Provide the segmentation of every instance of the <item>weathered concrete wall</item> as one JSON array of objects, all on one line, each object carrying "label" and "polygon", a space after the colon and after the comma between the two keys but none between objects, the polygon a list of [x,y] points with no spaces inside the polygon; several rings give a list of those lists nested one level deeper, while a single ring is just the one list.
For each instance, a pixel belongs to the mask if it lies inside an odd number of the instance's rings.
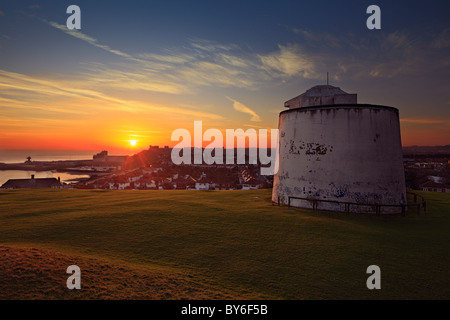
[{"label": "weathered concrete wall", "polygon": [[335,95],[332,104],[356,104],[357,102],[357,95],[355,94],[346,94],[344,95]]},{"label": "weathered concrete wall", "polygon": [[[279,118],[280,148],[279,170],[274,180],[272,200],[287,205],[289,196],[313,199],[330,200],[342,202],[354,202],[360,204],[402,205],[406,203],[405,185],[398,110],[394,108],[369,105],[340,105],[293,109],[281,113]],[[345,205],[319,202],[318,209],[345,211]],[[292,199],[291,206],[311,208],[311,201]],[[375,208],[364,206],[352,206],[349,210],[372,212]],[[382,212],[387,213],[398,212],[402,209],[382,208]]]},{"label": "weathered concrete wall", "polygon": [[329,105],[342,104],[356,104],[357,100],[357,94],[343,94],[341,95],[328,96],[314,97],[300,97],[296,100],[292,100],[289,102],[289,106],[292,110],[292,108],[306,107],[315,106]]}]

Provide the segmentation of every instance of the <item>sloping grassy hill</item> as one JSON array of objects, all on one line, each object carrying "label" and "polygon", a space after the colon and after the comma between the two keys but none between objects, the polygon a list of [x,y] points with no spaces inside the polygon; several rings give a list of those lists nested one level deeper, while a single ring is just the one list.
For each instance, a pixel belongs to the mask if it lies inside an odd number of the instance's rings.
[{"label": "sloping grassy hill", "polygon": [[[187,191],[119,191],[87,190],[2,190],[0,197],[0,298],[69,298],[196,299],[207,298],[302,299],[450,299],[450,195],[422,193],[428,199],[428,212],[419,216],[410,212],[406,217],[388,217],[322,212],[271,206],[270,190],[205,192]],[[79,265],[82,271],[82,289],[72,293],[64,287],[67,276],[64,269],[71,264]],[[367,267],[373,264],[380,266],[382,275],[382,289],[377,291],[366,289]]]}]

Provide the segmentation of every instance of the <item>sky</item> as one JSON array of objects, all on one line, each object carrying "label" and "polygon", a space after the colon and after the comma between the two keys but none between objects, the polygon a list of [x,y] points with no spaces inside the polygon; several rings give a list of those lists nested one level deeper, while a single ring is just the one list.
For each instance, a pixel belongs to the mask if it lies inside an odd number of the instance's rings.
[{"label": "sky", "polygon": [[[170,135],[177,128],[185,128],[193,132],[194,121],[203,121],[203,129],[270,129],[278,127],[278,113],[284,110],[284,102],[319,84],[326,84],[326,73],[330,74],[330,83],[349,93],[358,93],[358,103],[386,105],[399,108],[403,145],[450,145],[450,1],[343,1],[150,1],[16,1],[0,2],[0,150],[24,149],[97,150],[138,151],[152,145],[175,145]],[[366,27],[367,7],[373,3],[381,7],[381,30],[370,30]],[[69,30],[66,25],[68,5],[77,4],[81,10],[81,30]],[[130,140],[136,140],[136,146],[130,146]]]}]

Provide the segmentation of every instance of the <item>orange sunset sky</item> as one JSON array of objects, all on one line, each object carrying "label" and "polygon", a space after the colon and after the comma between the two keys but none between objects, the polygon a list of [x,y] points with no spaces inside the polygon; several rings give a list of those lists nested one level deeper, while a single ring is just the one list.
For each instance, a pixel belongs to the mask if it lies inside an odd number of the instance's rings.
[{"label": "orange sunset sky", "polygon": [[[450,28],[448,24],[448,2],[438,1],[424,8],[423,2],[394,3],[379,1],[383,16],[382,30],[372,31],[366,28],[366,9],[369,4],[363,1],[345,1],[324,6],[314,2],[270,1],[183,2],[121,1],[107,4],[77,1],[82,11],[81,30],[71,31],[66,28],[66,8],[72,3],[64,1],[12,1],[0,4],[0,150],[107,150],[124,153],[145,149],[150,145],[176,145],[169,139],[176,128],[185,128],[193,132],[193,121],[203,120],[203,129],[270,129],[278,127],[278,113],[284,110],[284,102],[302,93],[314,85],[326,83],[326,72],[330,73],[330,84],[340,87],[346,92],[358,94],[358,102],[394,106],[400,110],[403,145],[450,145]],[[130,146],[130,140],[136,140],[136,146]]]}]

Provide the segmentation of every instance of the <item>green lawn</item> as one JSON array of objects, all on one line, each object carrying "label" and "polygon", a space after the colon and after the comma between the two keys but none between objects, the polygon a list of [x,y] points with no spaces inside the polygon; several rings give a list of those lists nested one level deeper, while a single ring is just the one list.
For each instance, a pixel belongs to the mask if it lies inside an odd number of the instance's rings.
[{"label": "green lawn", "polygon": [[[0,194],[0,245],[39,248],[82,258],[96,259],[149,272],[169,272],[181,275],[218,292],[233,292],[242,297],[264,299],[450,299],[450,195],[422,192],[427,201],[427,214],[417,215],[414,210],[405,216],[375,216],[311,211],[273,206],[270,199],[271,190],[198,192],[188,191],[19,190],[2,190]],[[369,291],[366,286],[366,267],[374,264],[380,266],[382,290]]]}]

